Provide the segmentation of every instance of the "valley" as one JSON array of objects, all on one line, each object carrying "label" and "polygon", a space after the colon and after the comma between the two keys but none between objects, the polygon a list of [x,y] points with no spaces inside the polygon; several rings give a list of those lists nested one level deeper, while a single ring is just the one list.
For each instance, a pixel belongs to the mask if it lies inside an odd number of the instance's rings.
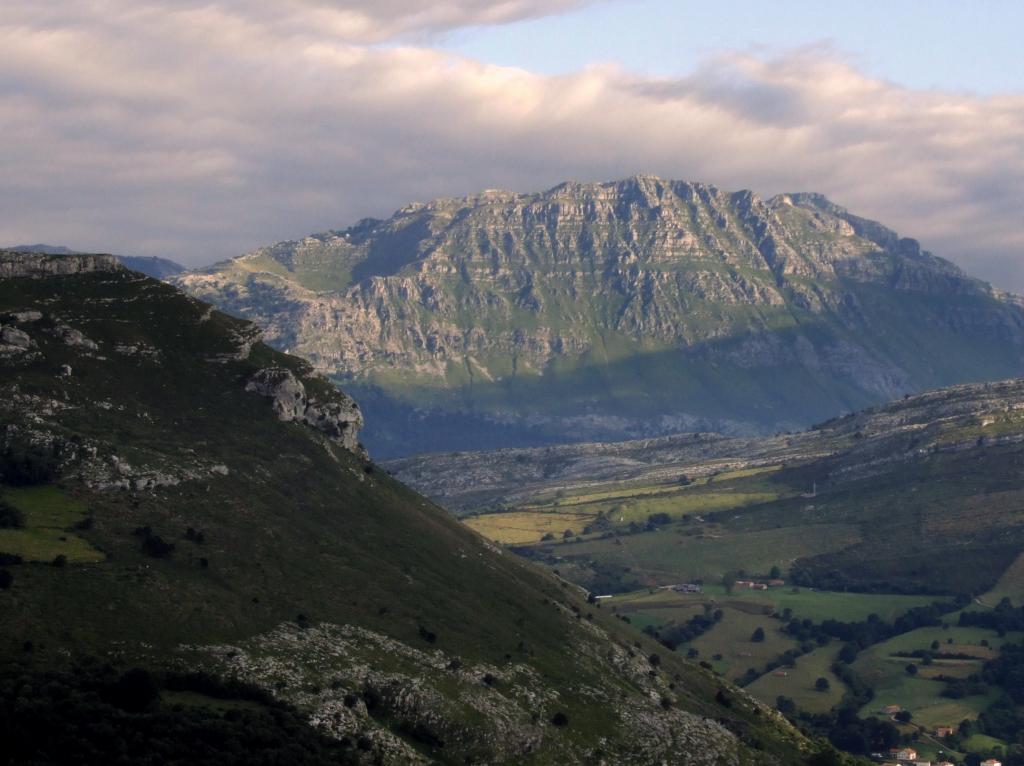
[{"label": "valley", "polygon": [[[868,755],[860,738],[845,742],[830,718],[847,709],[864,720],[907,712],[910,720],[892,722],[897,735],[915,740],[919,750],[934,757],[942,746],[929,733],[942,726],[983,728],[1005,701],[1005,691],[989,670],[1003,646],[1019,647],[1024,637],[1013,621],[978,624],[978,617],[1024,606],[1024,524],[1024,381],[1012,380],[935,390],[822,423],[807,431],[757,439],[688,433],[660,439],[408,458],[387,463],[392,471],[455,510],[465,524],[599,595],[603,607],[771,704],[829,732],[837,744]],[[945,750],[956,755],[1008,753],[1015,739],[995,741],[974,734],[949,738]]]}]

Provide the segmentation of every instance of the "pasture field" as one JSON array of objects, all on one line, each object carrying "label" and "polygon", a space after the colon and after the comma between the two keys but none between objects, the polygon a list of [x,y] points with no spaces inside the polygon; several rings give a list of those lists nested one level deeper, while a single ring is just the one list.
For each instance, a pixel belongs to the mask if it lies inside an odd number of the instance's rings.
[{"label": "pasture field", "polygon": [[74,525],[87,517],[87,507],[51,485],[19,488],[2,488],[0,499],[18,509],[24,515],[24,527],[15,529],[0,529],[0,552],[17,555],[27,561],[49,563],[62,554],[70,563],[86,563],[104,561],[105,555],[71,530]]},{"label": "pasture field", "polygon": [[722,585],[703,585],[701,593],[691,594],[659,589],[651,593],[646,590],[617,596],[608,601],[624,613],[672,610],[696,609],[707,603],[753,613],[780,612],[789,607],[799,619],[810,619],[815,622],[831,619],[850,622],[864,620],[872,613],[877,614],[884,620],[891,620],[914,607],[927,605],[934,601],[934,597],[891,594],[867,594],[820,591],[807,588],[776,587],[765,591],[735,589],[730,595]]},{"label": "pasture field", "polygon": [[[797,643],[779,630],[780,623],[769,616],[748,613],[733,609],[723,609],[723,619],[706,633],[686,645],[699,650],[699,659],[708,661],[729,680],[736,680],[745,673],[748,668],[759,670],[767,663],[788,650],[797,648]],[[751,641],[751,636],[758,627],[764,628],[765,640],[761,642]],[[722,655],[721,661],[713,659],[716,654]]]},{"label": "pasture field", "polygon": [[[838,647],[833,645],[820,648],[798,658],[793,668],[780,668],[763,676],[746,687],[747,691],[765,703],[774,707],[777,697],[784,696],[793,700],[800,709],[813,713],[824,713],[840,703],[847,687],[834,675],[830,669],[838,653]],[[815,683],[820,676],[829,680],[830,688],[823,692],[815,690]]]},{"label": "pasture field", "polygon": [[778,613],[789,607],[797,618],[818,622],[831,619],[847,622],[862,621],[873,613],[885,620],[890,621],[913,607],[928,605],[936,600],[933,596],[912,596],[896,594],[870,594],[824,591],[807,588],[778,587],[763,591],[735,589],[732,596],[727,595],[723,586],[714,585],[703,588],[709,596],[738,599],[754,604],[769,605]]},{"label": "pasture field", "polygon": [[[1020,634],[1008,634],[1001,638],[994,632],[978,628],[953,627],[920,628],[864,650],[852,667],[875,691],[875,699],[860,712],[864,716],[878,714],[878,710],[888,704],[898,704],[913,714],[915,722],[930,729],[940,725],[956,725],[962,720],[975,718],[999,696],[999,690],[993,690],[984,695],[977,695],[954,700],[940,696],[945,684],[933,678],[940,674],[963,677],[979,671],[984,661],[994,656],[1003,643],[1020,640]],[[933,641],[939,641],[939,652],[972,655],[973,660],[935,659],[932,666],[923,666],[920,660],[895,656],[895,652],[908,652],[920,649],[929,649]],[[918,666],[918,674],[912,677],[905,670],[910,662]],[[989,641],[990,647],[981,646],[981,640]]]},{"label": "pasture field", "polygon": [[661,585],[702,579],[708,582],[720,581],[724,573],[742,568],[750,572],[768,572],[774,564],[784,568],[797,558],[848,546],[860,540],[858,527],[847,524],[819,524],[808,526],[798,531],[791,528],[777,528],[735,532],[725,529],[710,529],[694,535],[685,534],[686,530],[673,527],[610,539],[593,539],[554,548],[553,552],[569,560],[592,559],[632,568],[634,573],[645,578],[648,585]]},{"label": "pasture field", "polygon": [[539,542],[545,534],[551,534],[560,539],[567,529],[578,535],[593,518],[593,515],[568,512],[540,512],[514,511],[510,512],[486,514],[465,519],[465,524],[486,537],[499,543],[514,545]]}]

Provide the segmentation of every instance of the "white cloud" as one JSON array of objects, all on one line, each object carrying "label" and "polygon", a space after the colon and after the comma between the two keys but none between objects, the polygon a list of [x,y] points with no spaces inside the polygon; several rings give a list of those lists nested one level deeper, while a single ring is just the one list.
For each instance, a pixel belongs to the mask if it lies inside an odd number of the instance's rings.
[{"label": "white cloud", "polygon": [[[174,257],[189,263],[209,262],[274,240],[351,223],[363,215],[385,215],[406,202],[500,186],[531,192],[567,179],[607,180],[642,171],[768,193],[785,190],[820,190],[861,215],[877,218],[995,282],[1024,290],[1020,210],[1024,208],[1024,98],[914,91],[865,76],[827,48],[811,48],[766,60],[735,54],[720,55],[686,78],[651,80],[603,64],[569,76],[548,77],[463,59],[433,50],[419,34],[472,23],[497,23],[578,3],[401,2],[151,3],[103,0],[62,3],[59,11],[11,0],[0,25],[1,242],[38,241]],[[366,45],[387,38],[389,46]]]}]

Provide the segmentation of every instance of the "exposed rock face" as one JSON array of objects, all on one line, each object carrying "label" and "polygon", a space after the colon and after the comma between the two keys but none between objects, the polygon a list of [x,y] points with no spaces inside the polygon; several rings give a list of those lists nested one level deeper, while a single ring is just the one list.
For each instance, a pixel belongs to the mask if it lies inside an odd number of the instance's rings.
[{"label": "exposed rock face", "polygon": [[54,276],[80,274],[90,272],[114,271],[122,268],[116,257],[109,255],[91,254],[52,255],[36,253],[27,253],[8,251],[0,251],[0,278],[15,278],[19,277],[38,278]]},{"label": "exposed rock face", "polygon": [[347,449],[356,452],[361,451],[358,441],[358,433],[363,425],[363,417],[355,401],[343,394],[329,402],[318,402],[309,396],[303,383],[289,370],[281,368],[268,368],[259,371],[246,385],[246,390],[253,391],[272,399],[272,406],[282,421],[305,423],[326,434]]},{"label": "exposed rock face", "polygon": [[[680,426],[732,431],[791,428],[927,387],[1020,374],[1024,369],[1024,313],[1018,301],[989,287],[879,224],[856,217],[817,194],[794,194],[763,200],[749,192],[730,193],[708,185],[638,177],[611,184],[563,184],[539,195],[496,192],[405,207],[386,221],[366,220],[353,227],[267,247],[204,271],[177,278],[185,289],[262,325],[270,343],[299,353],[354,391],[371,417],[370,447],[381,454],[555,441],[638,437],[673,432]],[[421,444],[411,440],[417,432],[430,434]]]}]

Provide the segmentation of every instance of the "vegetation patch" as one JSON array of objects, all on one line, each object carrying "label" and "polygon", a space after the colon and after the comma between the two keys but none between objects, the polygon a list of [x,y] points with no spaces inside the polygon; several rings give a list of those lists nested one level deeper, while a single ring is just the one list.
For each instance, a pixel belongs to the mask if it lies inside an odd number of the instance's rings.
[{"label": "vegetation patch", "polygon": [[21,516],[21,525],[0,528],[0,553],[15,555],[26,561],[52,563],[61,555],[67,563],[91,563],[105,560],[105,555],[77,533],[74,528],[87,524],[88,510],[85,505],[53,486],[4,487],[0,496],[0,500]]}]

